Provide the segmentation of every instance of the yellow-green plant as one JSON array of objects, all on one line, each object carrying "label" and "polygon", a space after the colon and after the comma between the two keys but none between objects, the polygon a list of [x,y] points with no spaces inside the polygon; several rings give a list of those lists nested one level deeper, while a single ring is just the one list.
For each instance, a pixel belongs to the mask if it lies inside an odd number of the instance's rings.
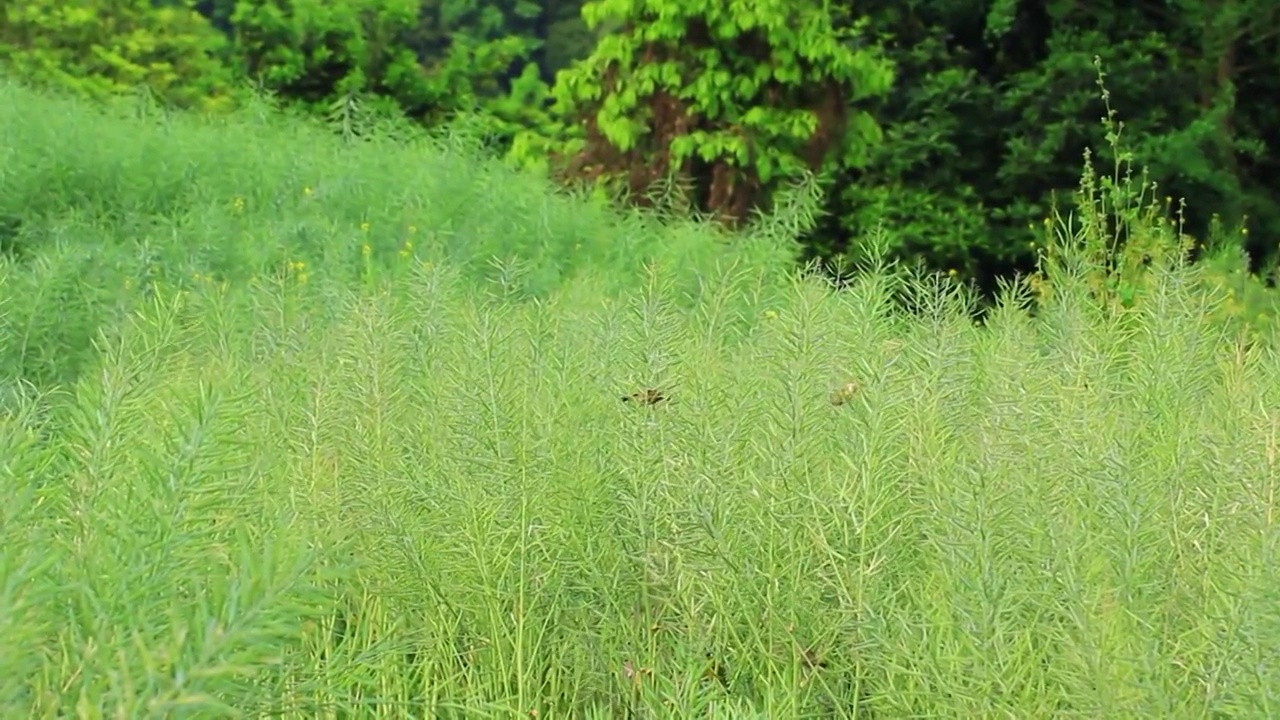
[{"label": "yellow-green plant", "polygon": [[227,40],[193,9],[191,0],[158,4],[145,0],[106,1],[25,0],[0,4],[0,55],[8,72],[17,79],[101,99],[143,87],[168,104],[211,110],[227,110],[231,105],[236,77],[224,60]]}]

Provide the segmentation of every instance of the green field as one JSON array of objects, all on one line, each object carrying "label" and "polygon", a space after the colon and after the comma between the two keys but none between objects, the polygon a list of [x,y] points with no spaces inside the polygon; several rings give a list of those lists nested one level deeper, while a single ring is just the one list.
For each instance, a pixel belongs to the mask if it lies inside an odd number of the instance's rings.
[{"label": "green field", "polygon": [[[1064,260],[1053,296],[1032,313],[1014,292],[977,325],[959,288],[889,267],[863,273],[844,291],[787,269],[796,247],[782,219],[732,241],[698,224],[620,215],[479,158],[473,143],[456,138],[346,143],[319,130],[252,109],[226,120],[127,118],[0,85],[0,214],[9,218],[0,292],[0,717],[545,718],[1280,717],[1280,366],[1271,334],[1248,339],[1214,319],[1230,296],[1201,284],[1196,266],[1154,267],[1143,302],[1128,311],[1097,304]],[[620,399],[643,388],[661,388],[669,399],[652,407]]]}]

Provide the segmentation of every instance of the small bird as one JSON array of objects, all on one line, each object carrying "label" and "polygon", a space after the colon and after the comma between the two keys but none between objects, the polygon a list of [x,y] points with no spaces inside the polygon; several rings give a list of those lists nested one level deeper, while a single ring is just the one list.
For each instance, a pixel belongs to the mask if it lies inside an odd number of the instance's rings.
[{"label": "small bird", "polygon": [[663,390],[655,388],[647,388],[620,398],[625,402],[634,402],[644,405],[656,405],[667,400],[667,396]]},{"label": "small bird", "polygon": [[860,388],[859,384],[855,381],[851,381],[846,383],[832,393],[829,398],[831,404],[835,406],[841,406],[850,400],[856,395]]}]

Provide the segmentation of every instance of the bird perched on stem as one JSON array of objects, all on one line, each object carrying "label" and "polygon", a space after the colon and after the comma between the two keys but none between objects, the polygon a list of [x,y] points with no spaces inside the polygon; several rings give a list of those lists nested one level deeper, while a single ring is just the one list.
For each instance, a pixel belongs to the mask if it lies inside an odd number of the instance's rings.
[{"label": "bird perched on stem", "polygon": [[856,381],[851,381],[846,383],[836,390],[832,392],[829,398],[830,403],[835,406],[841,406],[853,398],[859,390],[859,385]]},{"label": "bird perched on stem", "polygon": [[638,404],[652,406],[663,402],[668,399],[666,394],[663,390],[655,388],[647,388],[620,398],[625,402],[634,402]]}]

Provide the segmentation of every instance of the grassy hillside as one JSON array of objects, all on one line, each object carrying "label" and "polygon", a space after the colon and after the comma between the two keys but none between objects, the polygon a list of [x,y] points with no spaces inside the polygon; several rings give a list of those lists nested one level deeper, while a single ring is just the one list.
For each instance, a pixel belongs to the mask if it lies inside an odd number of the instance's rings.
[{"label": "grassy hillside", "polygon": [[[515,298],[540,298],[575,287],[608,297],[637,286],[647,263],[667,268],[682,289],[695,295],[702,272],[724,261],[783,272],[796,252],[795,240],[779,235],[776,222],[766,224],[749,242],[728,245],[694,223],[660,226],[643,216],[614,217],[600,205],[552,194],[547,186],[477,157],[475,144],[460,136],[345,142],[322,129],[288,120],[266,108],[252,108],[230,118],[204,120],[158,115],[125,101],[105,116],[73,102],[52,99],[0,82],[0,218],[7,254],[32,259],[8,278],[13,296],[42,298],[23,307],[41,309],[39,318],[10,314],[6,330],[18,338],[1,346],[0,367],[20,367],[24,377],[64,381],[73,377],[96,330],[115,321],[107,308],[149,293],[158,284],[174,287],[300,278],[341,288],[372,287],[422,264],[447,265],[470,282]],[[60,315],[46,312],[52,306],[69,311]]]},{"label": "grassy hillside", "polygon": [[[1201,270],[1174,263],[1153,267],[1141,305],[1125,311],[1093,302],[1069,255],[1051,275],[1056,290],[1033,317],[1013,294],[977,326],[955,287],[888,270],[860,275],[845,292],[781,272],[792,247],[776,230],[730,246],[693,224],[670,226],[559,197],[443,141],[353,146],[267,115],[213,123],[115,118],[9,87],[0,89],[0,212],[20,218],[16,252],[0,265],[0,648],[0,716],[99,717],[1267,717],[1280,712],[1280,588],[1274,568],[1280,541],[1280,364],[1270,335],[1246,341],[1214,319],[1229,298],[1197,281]],[[652,406],[620,398],[658,387],[668,400]],[[899,311],[904,292],[918,313]]]}]

